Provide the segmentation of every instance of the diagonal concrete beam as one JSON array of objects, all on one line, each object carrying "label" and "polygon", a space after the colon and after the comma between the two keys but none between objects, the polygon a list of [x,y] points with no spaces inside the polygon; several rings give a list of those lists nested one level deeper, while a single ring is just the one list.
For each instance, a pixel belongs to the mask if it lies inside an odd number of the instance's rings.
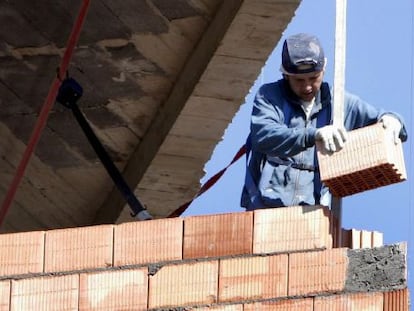
[{"label": "diagonal concrete beam", "polygon": [[[244,0],[227,0],[222,3],[201,39],[188,59],[175,84],[166,102],[159,111],[142,140],[130,158],[123,172],[124,179],[132,189],[135,189],[142,178],[146,170],[157,153],[162,143],[172,127],[210,61],[242,4]],[[114,188],[109,195],[102,206],[98,210],[94,222],[95,224],[110,223],[115,223],[125,205],[125,201],[116,188]]]}]

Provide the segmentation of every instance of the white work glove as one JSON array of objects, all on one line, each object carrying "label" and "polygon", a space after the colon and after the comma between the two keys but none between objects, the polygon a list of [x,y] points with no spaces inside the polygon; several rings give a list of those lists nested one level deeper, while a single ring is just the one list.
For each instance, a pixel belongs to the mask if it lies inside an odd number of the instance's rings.
[{"label": "white work glove", "polygon": [[338,127],[334,125],[329,125],[319,128],[316,132],[315,139],[322,141],[324,149],[328,152],[332,153],[333,152],[338,151],[343,148],[345,142],[347,138],[347,133],[345,129]]},{"label": "white work glove", "polygon": [[396,145],[399,141],[399,135],[402,128],[402,126],[399,120],[395,117],[389,114],[384,114],[379,121],[383,124],[384,129],[385,129],[391,132],[393,136],[394,142]]}]

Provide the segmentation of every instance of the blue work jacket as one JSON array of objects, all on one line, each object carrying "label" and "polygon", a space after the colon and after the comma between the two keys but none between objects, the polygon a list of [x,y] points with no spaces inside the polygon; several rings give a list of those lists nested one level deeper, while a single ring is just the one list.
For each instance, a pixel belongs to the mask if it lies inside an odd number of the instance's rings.
[{"label": "blue work jacket", "polygon": [[[251,130],[247,145],[251,145],[251,150],[248,154],[248,165],[246,169],[246,181],[242,192],[241,205],[248,210],[266,207],[276,207],[298,205],[311,205],[320,204],[321,197],[327,193],[328,189],[321,183],[315,148],[315,136],[317,128],[332,124],[332,107],[330,86],[324,81],[315,99],[312,110],[308,119],[301,106],[300,99],[294,94],[286,80],[282,79],[278,81],[263,85],[258,91],[255,97],[251,118]],[[397,114],[373,107],[358,97],[349,93],[345,93],[344,110],[344,127],[348,131],[376,123],[385,114],[393,114],[403,123],[402,118]],[[404,124],[399,136],[403,142],[408,138]]]}]

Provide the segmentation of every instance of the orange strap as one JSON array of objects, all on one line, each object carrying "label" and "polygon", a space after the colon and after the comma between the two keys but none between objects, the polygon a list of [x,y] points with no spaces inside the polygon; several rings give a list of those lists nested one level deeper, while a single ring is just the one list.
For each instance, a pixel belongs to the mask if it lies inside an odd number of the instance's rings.
[{"label": "orange strap", "polygon": [[230,166],[246,153],[246,145],[243,145],[235,155],[232,160],[227,166],[211,177],[203,184],[199,191],[194,197],[194,198],[182,205],[177,209],[171,213],[168,217],[169,218],[177,217],[181,215],[191,204],[194,200],[213,186],[221,177]]},{"label": "orange strap", "polygon": [[50,88],[33,130],[26,148],[7,193],[0,210],[0,227],[13,200],[16,192],[31,156],[40,138],[40,136],[46,124],[49,113],[55,102],[58,91],[61,84],[61,78],[66,74],[70,61],[79,38],[80,34],[89,6],[90,0],[84,0],[82,4],[76,21],[72,29],[65,52],[60,64],[58,75],[53,82]]}]

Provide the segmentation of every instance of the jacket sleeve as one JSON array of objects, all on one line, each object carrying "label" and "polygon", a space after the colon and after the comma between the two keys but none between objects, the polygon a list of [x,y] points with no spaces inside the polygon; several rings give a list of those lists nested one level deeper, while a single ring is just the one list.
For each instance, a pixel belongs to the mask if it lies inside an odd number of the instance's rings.
[{"label": "jacket sleeve", "polygon": [[[251,119],[251,128],[252,148],[260,152],[270,156],[289,157],[297,154],[309,147],[313,146],[315,142],[315,135],[316,129],[312,127],[307,127],[290,128],[285,124],[285,120],[288,116],[284,115],[283,105],[290,105],[288,102],[284,103],[280,93],[279,87],[276,83],[262,86],[257,93],[255,97]],[[288,109],[292,110],[293,106]]]},{"label": "jacket sleeve", "polygon": [[397,118],[402,124],[402,128],[400,133],[400,137],[402,141],[407,141],[407,133],[405,125],[402,117],[397,113],[377,108],[360,99],[358,96],[346,92],[345,97],[345,116],[344,125],[347,130],[351,130],[359,128],[365,126],[373,124],[379,121],[384,114],[390,114]]}]

